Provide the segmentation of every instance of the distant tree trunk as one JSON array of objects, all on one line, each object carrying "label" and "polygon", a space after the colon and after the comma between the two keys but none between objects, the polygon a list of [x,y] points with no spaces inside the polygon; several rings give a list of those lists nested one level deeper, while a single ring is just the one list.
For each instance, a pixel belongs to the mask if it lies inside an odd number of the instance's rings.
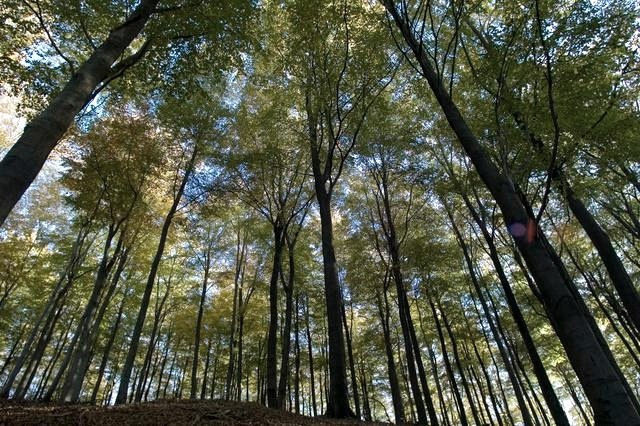
[{"label": "distant tree trunk", "polygon": [[[475,341],[472,338],[471,342],[474,352],[474,354],[482,372],[486,383],[489,395],[493,408],[494,413],[499,426],[503,426],[502,417],[500,414],[499,407],[493,388],[492,381],[490,377],[485,363],[480,354]],[[491,416],[487,408],[487,410],[490,418]],[[465,314],[465,321],[467,318]]]},{"label": "distant tree trunk", "polygon": [[342,309],[341,307],[342,315],[342,320],[346,339],[347,347],[347,351],[349,363],[349,367],[351,376],[352,387],[354,399],[355,413],[357,419],[361,419],[360,404],[358,388],[358,384],[356,375],[354,359],[352,347],[352,339],[350,331],[348,326],[345,308],[344,303],[342,303]]},{"label": "distant tree trunk", "polygon": [[241,400],[243,361],[244,363],[243,356],[244,323],[245,313],[245,305],[243,302],[243,280],[241,280],[241,284],[238,291],[239,308],[238,317],[238,343],[236,375],[236,400],[239,401]]},{"label": "distant tree trunk", "polygon": [[155,393],[155,400],[159,399],[160,393],[163,386],[162,386],[165,369],[169,356],[169,352],[171,344],[171,339],[173,335],[173,323],[170,323],[169,330],[165,339],[163,355],[162,356],[162,361],[159,369],[158,382]]},{"label": "distant tree trunk", "polygon": [[235,354],[237,323],[237,318],[239,310],[238,305],[242,302],[238,300],[238,294],[242,271],[244,267],[246,252],[246,241],[241,235],[241,230],[238,229],[236,245],[235,267],[233,305],[232,309],[231,326],[229,341],[229,359],[227,369],[225,392],[225,399],[230,400],[232,397],[232,390],[235,367]]},{"label": "distant tree trunk", "polygon": [[121,375],[118,393],[116,397],[116,404],[122,404],[126,402],[129,388],[131,374],[136,357],[150,299],[164,251],[170,228],[188,181],[194,168],[198,150],[196,145],[193,150],[184,171],[184,175],[170,208],[165,218],[156,252],[153,259],[141,302],[140,308],[132,336],[128,352]]},{"label": "distant tree trunk", "polygon": [[211,340],[210,336],[207,340],[206,355],[205,364],[200,395],[200,399],[203,400],[206,398],[208,374],[210,366],[211,344]]},{"label": "distant tree trunk", "polygon": [[310,329],[309,299],[307,294],[305,304],[305,315],[306,335],[309,366],[310,383],[311,403],[312,408],[314,417],[318,415],[316,399],[315,380],[312,344]]},{"label": "distant tree trunk", "polygon": [[[9,373],[0,392],[0,398],[8,398],[15,382],[27,359],[31,362],[41,356],[47,344],[46,338],[48,330],[55,326],[54,316],[74,283],[78,270],[83,263],[90,245],[87,241],[95,214],[95,209],[93,214],[81,225],[71,250],[71,255],[53,290],[48,299],[42,312],[31,329],[27,338],[18,356],[15,360],[13,367]],[[35,342],[36,348],[32,348]]]},{"label": "distant tree trunk", "polygon": [[115,321],[112,326],[107,343],[104,349],[102,358],[97,377],[90,400],[91,404],[95,404],[99,390],[109,358],[118,330],[123,315],[125,302],[127,301],[127,292],[125,292],[119,306]]},{"label": "distant tree trunk", "polygon": [[[640,416],[635,407],[635,396],[629,393],[626,381],[619,373],[618,366],[601,345],[604,340],[600,332],[592,327],[590,314],[578,299],[580,295],[573,292],[574,285],[563,265],[555,261],[551,246],[547,242],[539,227],[532,239],[524,235],[514,235],[517,246],[536,280],[553,325],[594,409],[596,421],[605,424],[640,424]],[[450,125],[481,178],[496,200],[508,225],[513,226],[535,227],[535,217],[530,216],[510,180],[495,166],[455,105],[437,72],[434,68],[422,44],[407,21],[407,15],[399,11],[392,0],[383,0],[384,5],[397,25],[408,45],[412,50],[425,78],[430,86]]]},{"label": "distant tree trunk", "polygon": [[464,404],[457,384],[457,380],[454,374],[450,361],[445,339],[440,321],[438,312],[436,309],[436,305],[429,294],[427,294],[428,301],[430,306],[435,323],[440,343],[442,355],[448,377],[454,394],[456,405],[458,409],[460,420],[460,424],[464,425],[468,425],[468,421],[466,416]]},{"label": "distant tree trunk", "polygon": [[53,317],[43,330],[42,335],[34,352],[31,357],[23,374],[16,388],[14,395],[14,399],[21,400],[25,398],[32,381],[43,358],[45,351],[49,344],[54,332],[55,327],[62,313],[64,306],[60,306],[56,311]]},{"label": "distant tree trunk", "polygon": [[220,356],[220,351],[221,339],[216,342],[214,361],[213,366],[210,395],[210,399],[214,399],[215,395],[216,388],[218,376],[218,367]]},{"label": "distant tree trunk", "polygon": [[61,355],[66,344],[69,339],[69,337],[73,323],[73,321],[69,321],[69,323],[65,330],[62,339],[58,343],[55,349],[54,354],[51,359],[44,371],[42,377],[35,395],[35,400],[41,400],[44,393],[46,389],[52,372]]},{"label": "distant tree trunk", "polygon": [[557,425],[569,425],[568,420],[547,374],[532,338],[525,320],[518,303],[512,290],[501,263],[498,252],[491,235],[486,227],[484,222],[466,195],[462,195],[465,203],[476,223],[480,229],[487,244],[489,249],[489,253],[500,282],[511,313],[525,344],[530,359],[540,387],[546,402]]},{"label": "distant tree trunk", "polygon": [[[293,308],[293,301],[295,278],[295,260],[294,256],[295,242],[285,234],[284,237],[287,248],[289,273],[286,284],[283,279],[283,287],[285,294],[285,314],[284,325],[282,335],[282,344],[281,359],[280,376],[278,386],[278,408],[284,408],[284,400],[287,382],[290,375],[289,369],[291,338],[291,332]],[[280,272],[282,277],[282,269]]]},{"label": "distant tree trunk", "polygon": [[22,338],[27,330],[27,322],[21,324],[18,331],[17,336],[14,337],[14,342],[10,349],[8,354],[4,361],[4,362],[0,371],[0,377],[2,376],[7,368],[13,360],[13,358],[18,347],[22,340]]},{"label": "distant tree trunk", "polygon": [[445,394],[441,385],[440,380],[438,375],[438,371],[436,357],[432,347],[430,345],[428,348],[429,357],[432,373],[434,376],[436,385],[436,389],[438,393],[440,402],[440,406],[442,414],[441,415],[445,425],[450,425],[448,409],[445,403]]},{"label": "distant tree trunk", "polygon": [[[377,192],[375,193],[378,218],[384,233],[388,255],[391,259],[390,271],[396,286],[400,321],[405,342],[405,346],[409,376],[419,423],[427,423],[427,414],[432,425],[439,425],[426,379],[426,375],[422,361],[422,357],[411,315],[401,267],[400,242],[397,232],[389,192],[389,173],[387,161],[384,154],[380,155],[380,165],[371,171],[376,183]],[[422,385],[422,392],[419,390]]]},{"label": "distant tree trunk", "polygon": [[[204,311],[204,307],[206,299],[206,295],[208,284],[211,260],[211,253],[212,247],[209,245],[206,252],[204,255],[204,275],[203,279],[196,322],[196,327],[194,341],[194,346],[193,361],[191,373],[191,383],[190,398],[195,399],[196,397],[198,380],[197,379],[198,364],[199,360],[200,340],[202,323],[202,319]],[[203,382],[203,387],[207,386]]]},{"label": "distant tree trunk", "polygon": [[487,302],[482,290],[471,256],[469,249],[454,219],[453,214],[444,199],[443,202],[453,230],[464,257],[467,267],[469,276],[479,300],[485,317],[488,323],[493,336],[512,384],[512,385],[525,425],[532,425],[533,423],[523,395],[523,391],[520,386],[512,362],[506,349],[502,338],[492,316]]},{"label": "distant tree trunk", "polygon": [[[78,403],[86,372],[89,366],[90,353],[93,347],[95,334],[92,326],[104,287],[107,283],[109,275],[120,255],[123,245],[123,233],[121,233],[112,254],[110,253],[113,240],[130,211],[125,217],[117,223],[112,222],[109,227],[103,250],[102,257],[96,276],[92,292],[86,306],[76,332],[79,336],[79,344],[76,349],[69,365],[67,376],[63,385],[60,398],[62,402]],[[118,281],[114,279],[114,284],[109,290],[114,291]],[[99,330],[100,324],[96,324],[95,333]],[[110,297],[103,302],[108,304]],[[125,256],[123,261],[127,262]]]},{"label": "distant tree trunk", "polygon": [[297,414],[301,413],[300,412],[300,404],[301,400],[300,395],[300,367],[301,361],[300,357],[301,353],[300,348],[299,334],[300,332],[299,327],[300,317],[299,312],[300,306],[300,294],[296,291],[295,306],[295,331],[294,329],[295,337],[294,343],[295,357],[295,365],[294,398],[295,410],[293,411]]},{"label": "distant tree trunk", "polygon": [[369,394],[367,383],[367,379],[363,364],[361,361],[359,370],[360,376],[360,384],[362,389],[363,403],[363,416],[365,421],[370,422],[372,421],[372,414],[370,405],[369,400],[370,399]]},{"label": "distant tree trunk", "polygon": [[469,386],[462,364],[458,348],[458,344],[445,311],[436,299],[436,303],[442,317],[442,321],[449,337],[454,358],[462,386],[466,395],[474,420],[475,424],[481,424],[478,414]]},{"label": "distant tree trunk", "polygon": [[[271,408],[280,408],[278,402],[277,350],[278,318],[278,282],[280,274],[282,259],[282,253],[284,245],[284,237],[282,225],[278,221],[273,224],[273,239],[274,245],[272,270],[269,287],[269,307],[270,311],[269,324],[269,330],[267,342],[266,392],[267,400],[267,406]],[[287,374],[283,371],[282,374]]]},{"label": "distant tree trunk", "polygon": [[[106,80],[119,66],[113,64],[121,57],[127,48],[143,29],[158,4],[158,0],[143,0],[122,24],[112,29],[104,42],[94,50],[87,60],[77,69],[61,91],[50,102],[44,110],[37,115],[26,125],[22,135],[0,162],[0,227],[14,206],[34,180],[51,152],[65,133],[80,110],[91,100],[98,85]],[[139,59],[144,50],[133,56],[128,60]],[[123,59],[120,64],[126,63]]]},{"label": "distant tree trunk", "polygon": [[[385,276],[383,287],[383,299],[378,292],[376,296],[378,311],[381,321],[387,361],[387,373],[388,375],[396,424],[401,424],[405,422],[405,417],[403,403],[398,380],[391,339],[389,324],[389,320],[390,312],[387,295],[388,285],[388,276]],[[382,301],[384,299],[384,305]]]},{"label": "distant tree trunk", "polygon": [[149,338],[149,342],[142,366],[138,375],[138,382],[133,384],[132,388],[135,402],[141,402],[149,377],[149,373],[154,352],[159,339],[159,335],[167,313],[164,307],[170,292],[170,285],[167,284],[164,294],[160,300],[156,299],[154,313],[153,324]]}]

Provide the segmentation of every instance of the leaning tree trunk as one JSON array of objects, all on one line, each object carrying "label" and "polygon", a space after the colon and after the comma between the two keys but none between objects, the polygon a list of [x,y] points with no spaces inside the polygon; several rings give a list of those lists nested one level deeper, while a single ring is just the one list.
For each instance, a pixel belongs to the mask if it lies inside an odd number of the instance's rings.
[{"label": "leaning tree trunk", "polygon": [[[551,317],[551,321],[560,340],[594,410],[596,422],[600,424],[640,425],[640,414],[635,410],[634,396],[628,393],[625,379],[618,374],[618,368],[600,344],[603,340],[599,330],[591,327],[591,315],[577,299],[572,290],[573,284],[563,264],[554,262],[553,250],[546,242],[542,232],[539,228],[532,239],[524,235],[514,235],[515,242],[538,286],[546,308]],[[418,40],[407,20],[408,16],[397,9],[393,0],[383,0],[384,4],[416,58],[423,74],[442,109],[443,113],[481,178],[494,197],[502,212],[508,226],[535,227],[535,218],[529,216],[511,181],[499,171],[469,127],[447,91],[432,64],[422,42]]]},{"label": "leaning tree trunk", "polygon": [[92,292],[87,303],[76,332],[79,336],[78,345],[72,357],[67,375],[62,387],[61,398],[61,402],[69,402],[78,403],[85,374],[89,364],[89,355],[92,348],[92,340],[91,332],[94,316],[99,306],[100,297],[107,282],[109,274],[115,264],[122,248],[122,233],[113,253],[110,256],[111,246],[114,238],[119,228],[119,224],[112,223],[109,228],[103,250],[102,258],[96,276]]},{"label": "leaning tree trunk", "polygon": [[169,230],[188,181],[194,167],[198,150],[195,146],[185,170],[184,175],[169,211],[166,216],[162,229],[157,249],[152,262],[144,293],[141,302],[140,308],[132,336],[129,349],[121,375],[118,393],[116,397],[116,404],[122,404],[127,402],[127,397],[133,366],[137,353],[141,335],[145,320],[152,292],[168,236]]},{"label": "leaning tree trunk", "polygon": [[552,385],[537,350],[521,310],[518,304],[500,260],[498,252],[493,239],[484,222],[466,195],[463,194],[463,199],[466,205],[479,228],[488,246],[490,256],[502,287],[511,313],[515,321],[528,353],[539,385],[556,424],[569,426],[569,422]]},{"label": "leaning tree trunk", "polygon": [[[15,205],[36,177],[51,152],[65,133],[80,110],[91,100],[95,90],[101,82],[105,81],[114,70],[113,65],[142,30],[158,5],[159,0],[142,0],[125,22],[113,29],[105,40],[77,70],[59,94],[52,99],[48,106],[27,124],[22,135],[0,162],[0,224],[1,226]],[[142,55],[135,55],[130,58],[138,58]]]}]

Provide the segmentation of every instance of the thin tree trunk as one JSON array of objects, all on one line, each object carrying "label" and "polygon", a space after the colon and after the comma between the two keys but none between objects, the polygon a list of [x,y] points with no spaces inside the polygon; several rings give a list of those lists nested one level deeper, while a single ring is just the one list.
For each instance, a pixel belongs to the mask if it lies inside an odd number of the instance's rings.
[{"label": "thin tree trunk", "polygon": [[[208,374],[210,366],[211,344],[211,336],[207,340],[206,354],[205,365],[203,376],[202,385],[200,395],[200,399],[203,400],[206,398]],[[162,368],[164,368],[164,364],[163,366]]]},{"label": "thin tree trunk", "polygon": [[387,295],[388,281],[386,277],[383,289],[384,305],[378,292],[377,299],[378,311],[381,321],[387,361],[387,371],[389,379],[392,401],[394,409],[395,421],[398,425],[405,422],[405,417],[403,403],[397,376],[397,372],[394,357],[389,326],[389,319],[390,313]]},{"label": "thin tree trunk", "polygon": [[[272,270],[269,287],[269,305],[270,311],[267,345],[266,390],[267,402],[267,406],[271,408],[280,408],[278,394],[277,355],[278,314],[278,282],[280,275],[284,242],[283,228],[279,222],[273,223],[273,236],[274,246]],[[287,374],[285,371],[281,374]]]},{"label": "thin tree trunk", "polygon": [[[194,340],[194,346],[193,361],[191,373],[191,383],[190,398],[195,400],[196,396],[198,383],[197,376],[199,358],[200,340],[203,315],[209,276],[211,253],[211,245],[205,254],[204,273],[199,303]],[[205,385],[203,381],[203,388]]]},{"label": "thin tree trunk", "polygon": [[194,168],[198,151],[197,146],[195,146],[185,169],[183,177],[177,192],[174,197],[172,204],[165,218],[160,237],[157,249],[152,262],[150,272],[146,284],[134,330],[132,334],[130,345],[121,375],[118,393],[116,397],[116,404],[121,404],[126,402],[129,388],[131,374],[137,353],[149,303],[168,236],[169,231],[174,217],[188,181]]},{"label": "thin tree trunk", "polygon": [[429,294],[427,294],[428,301],[430,306],[435,323],[440,343],[443,360],[445,364],[445,368],[453,391],[457,409],[458,409],[460,423],[463,425],[468,425],[468,421],[466,416],[464,404],[457,384],[457,380],[454,374],[450,361],[447,348],[446,343],[438,313],[435,305]]},{"label": "thin tree trunk", "polygon": [[305,315],[306,335],[309,366],[310,383],[311,403],[312,408],[314,417],[318,415],[317,405],[316,400],[315,379],[314,364],[311,335],[310,330],[309,298],[307,294],[305,304]]},{"label": "thin tree trunk", "polygon": [[350,373],[351,375],[352,389],[354,398],[355,414],[357,419],[361,419],[360,404],[358,386],[355,369],[353,353],[352,348],[352,339],[348,325],[346,315],[344,303],[343,302],[341,310],[342,316],[341,314],[346,339]]},{"label": "thin tree trunk", "polygon": [[232,389],[235,365],[235,355],[234,351],[236,344],[237,319],[239,308],[238,310],[238,305],[242,302],[238,300],[238,292],[240,284],[241,274],[245,260],[246,250],[246,243],[245,239],[241,237],[241,230],[238,229],[236,245],[235,270],[234,281],[234,289],[230,336],[229,339],[229,359],[227,369],[225,393],[224,394],[227,400],[231,399],[232,393]]},{"label": "thin tree trunk", "polygon": [[95,315],[99,307],[100,297],[107,282],[109,275],[121,252],[123,245],[123,233],[121,233],[113,253],[109,255],[112,241],[126,217],[117,224],[113,223],[109,228],[103,251],[103,256],[97,273],[92,292],[76,332],[80,335],[79,344],[70,363],[66,379],[62,388],[61,401],[78,403],[85,376],[89,366],[90,353],[93,347],[95,338],[99,330],[101,320],[110,301],[110,297],[114,291],[127,258],[126,250],[122,256],[112,283],[103,302],[103,307],[96,317],[96,325],[92,327]]},{"label": "thin tree trunk", "polygon": [[440,305],[439,301],[436,301],[439,310],[442,316],[442,320],[450,340],[454,359],[460,378],[461,383],[467,397],[470,409],[471,409],[475,424],[481,424],[475,404],[473,400],[467,379],[461,361],[457,341],[453,332],[449,321],[445,311]]},{"label": "thin tree trunk", "polygon": [[112,326],[109,336],[109,338],[104,350],[96,381],[90,400],[92,404],[96,404],[96,400],[110,354],[113,347],[120,323],[121,322],[124,310],[124,306],[127,299],[127,292],[125,292],[119,306],[115,321]]}]

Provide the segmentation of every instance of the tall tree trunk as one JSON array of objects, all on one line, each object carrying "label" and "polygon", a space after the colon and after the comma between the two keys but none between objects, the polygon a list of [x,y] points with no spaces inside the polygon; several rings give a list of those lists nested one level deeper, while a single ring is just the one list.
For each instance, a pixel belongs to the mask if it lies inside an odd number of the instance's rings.
[{"label": "tall tree trunk", "polygon": [[234,373],[235,369],[235,354],[237,323],[237,318],[239,311],[238,305],[242,302],[238,300],[238,294],[242,271],[244,267],[246,252],[246,239],[242,237],[241,229],[238,229],[236,245],[235,267],[233,305],[232,309],[231,326],[229,341],[229,358],[228,362],[224,395],[227,400],[231,399]]},{"label": "tall tree trunk", "polygon": [[318,415],[316,397],[314,363],[311,334],[310,329],[309,297],[306,294],[305,307],[305,316],[306,334],[309,368],[310,382],[311,404],[313,412],[314,417]]},{"label": "tall tree trunk", "polygon": [[300,395],[300,372],[301,356],[299,334],[300,332],[299,327],[300,317],[299,313],[300,305],[300,294],[296,291],[295,306],[295,327],[294,331],[295,335],[294,341],[295,361],[294,398],[295,410],[293,411],[297,414],[301,413],[300,412],[300,404],[301,400]]},{"label": "tall tree trunk", "polygon": [[[391,259],[391,273],[396,286],[400,319],[404,338],[410,380],[413,392],[419,423],[427,423],[427,413],[432,424],[438,426],[438,421],[426,378],[426,374],[422,360],[422,357],[411,315],[401,267],[400,244],[397,233],[394,215],[392,211],[389,190],[389,172],[386,160],[382,154],[379,169],[373,172],[377,188],[376,201],[378,205],[378,216],[384,232],[388,252]],[[422,394],[418,385],[418,378],[422,387]],[[380,200],[383,204],[380,209]]]},{"label": "tall tree trunk", "polygon": [[[158,4],[158,0],[142,0],[131,15],[120,25],[111,30],[106,39],[77,70],[58,95],[53,98],[45,109],[32,119],[26,126],[22,135],[0,162],[0,227],[14,206],[34,180],[51,152],[65,133],[80,110],[91,100],[98,85],[106,80],[117,67],[112,65],[121,57],[127,48],[143,29]],[[138,58],[142,55],[135,55],[130,58]]]},{"label": "tall tree trunk", "polygon": [[194,168],[196,158],[198,151],[197,146],[195,146],[184,171],[184,175],[177,192],[174,197],[172,204],[165,218],[160,237],[157,249],[152,262],[150,272],[146,284],[134,330],[132,334],[130,345],[121,375],[120,382],[116,399],[116,404],[122,404],[126,402],[129,388],[131,374],[137,353],[149,303],[168,236],[169,231],[174,217],[188,181]]},{"label": "tall tree trunk", "polygon": [[405,422],[405,417],[403,403],[399,385],[394,357],[389,326],[389,319],[390,313],[387,295],[388,280],[385,276],[385,282],[383,290],[384,304],[383,304],[379,293],[377,293],[377,302],[378,312],[381,320],[387,363],[387,374],[388,374],[395,419],[396,424],[401,424]]},{"label": "tall tree trunk", "polygon": [[125,292],[117,312],[115,321],[112,326],[106,346],[105,346],[97,377],[90,400],[91,404],[96,404],[97,396],[103,378],[106,367],[118,330],[123,315],[125,303],[127,299],[127,292]]},{"label": "tall tree trunk", "polygon": [[138,382],[132,387],[135,402],[141,402],[147,382],[154,352],[159,339],[158,337],[167,313],[164,309],[164,307],[170,291],[169,285],[167,285],[165,292],[161,300],[156,299],[156,305],[154,311],[154,318],[147,349],[138,377]]},{"label": "tall tree trunk", "polygon": [[[541,230],[537,229],[532,239],[518,233],[514,236],[518,248],[538,285],[547,310],[551,317],[553,325],[588,397],[594,410],[596,421],[601,424],[640,425],[640,416],[635,407],[635,396],[629,393],[625,379],[618,374],[618,368],[601,345],[603,340],[600,332],[592,327],[589,313],[575,297],[581,297],[572,291],[573,284],[564,266],[554,261],[551,247],[546,243]],[[441,79],[430,61],[421,40],[417,40],[414,31],[407,21],[407,15],[399,11],[392,0],[383,0],[385,6],[395,22],[418,62],[422,72],[444,113],[446,118],[483,181],[496,200],[509,227],[535,227],[535,218],[529,216],[511,181],[499,171],[469,127],[445,88]]]},{"label": "tall tree trunk", "polygon": [[430,306],[435,323],[440,343],[443,360],[445,364],[445,368],[453,391],[455,400],[459,415],[460,424],[464,425],[468,425],[468,422],[463,401],[457,384],[457,380],[454,374],[450,361],[447,348],[446,343],[438,313],[436,309],[436,306],[431,296],[427,293],[428,302]]},{"label": "tall tree trunk", "polygon": [[203,400],[206,398],[208,374],[210,366],[211,350],[212,340],[210,336],[207,340],[206,355],[205,364],[200,395],[200,399]]},{"label": "tall tree trunk", "polygon": [[321,167],[320,150],[320,143],[318,132],[319,119],[313,110],[309,94],[307,94],[306,107],[310,144],[314,185],[320,216],[325,298],[326,306],[329,355],[329,391],[326,416],[331,417],[342,418],[355,416],[349,404],[348,386],[346,376],[346,362],[343,330],[340,318],[342,299],[338,276],[338,271],[333,238],[333,227],[331,213],[331,200],[334,181],[329,180],[333,158],[327,158],[325,166]]},{"label": "tall tree trunk", "polygon": [[552,385],[544,367],[530,333],[527,325],[503,268],[493,238],[489,232],[478,212],[471,203],[467,196],[464,193],[462,196],[465,203],[481,232],[489,249],[489,254],[500,282],[511,313],[517,326],[526,348],[543,395],[556,424],[568,426],[569,422]]},{"label": "tall tree trunk", "polygon": [[[283,286],[285,294],[285,313],[284,325],[282,335],[281,365],[280,370],[280,376],[278,386],[278,408],[283,408],[286,387],[288,379],[290,376],[289,368],[291,339],[291,332],[293,308],[293,301],[295,277],[295,272],[294,245],[290,239],[285,234],[285,240],[287,247],[289,272],[286,285],[283,279]],[[282,270],[279,272],[282,274]]]},{"label": "tall tree trunk", "polygon": [[357,419],[361,419],[360,404],[358,386],[354,362],[354,359],[352,347],[352,339],[350,331],[348,326],[345,307],[343,302],[341,310],[342,316],[341,314],[346,339],[350,373],[351,375],[352,387],[354,399],[355,413]]},{"label": "tall tree trunk", "polygon": [[[200,340],[203,315],[209,276],[211,253],[210,248],[205,254],[204,272],[198,310],[194,340],[194,347],[193,360],[191,374],[191,380],[190,399],[196,399],[198,381],[197,376],[199,358]],[[205,386],[203,381],[203,387]]]},{"label": "tall tree trunk", "polygon": [[[113,240],[123,221],[112,223],[109,227],[103,250],[102,257],[96,276],[93,288],[76,332],[79,336],[79,343],[71,360],[66,378],[63,385],[60,398],[62,402],[69,402],[78,403],[85,375],[89,365],[89,355],[93,346],[92,324],[97,310],[104,287],[107,283],[109,275],[119,256],[122,249],[124,235],[120,235],[112,254],[110,253]],[[109,299],[104,302],[108,303]]]},{"label": "tall tree trunk", "polygon": [[[272,270],[269,287],[269,331],[267,341],[266,393],[267,399],[267,406],[271,408],[279,408],[278,397],[277,353],[278,315],[278,281],[280,277],[282,260],[282,253],[284,246],[283,226],[278,221],[273,224],[273,238],[274,246]],[[287,374],[285,371],[281,374]]]},{"label": "tall tree trunk", "polygon": [[450,340],[454,359],[460,378],[461,383],[467,397],[468,402],[475,424],[481,424],[478,414],[469,386],[462,364],[458,348],[458,344],[445,311],[437,300],[436,302],[439,310],[442,316],[442,320]]}]

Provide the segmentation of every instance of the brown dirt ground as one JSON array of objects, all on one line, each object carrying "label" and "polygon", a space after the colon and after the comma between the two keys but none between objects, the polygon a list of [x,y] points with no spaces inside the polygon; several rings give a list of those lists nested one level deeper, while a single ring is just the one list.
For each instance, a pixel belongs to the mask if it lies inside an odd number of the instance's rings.
[{"label": "brown dirt ground", "polygon": [[385,425],[385,423],[369,423],[352,420],[338,420],[319,417],[313,418],[267,408],[256,403],[243,403],[217,400],[211,401],[160,401],[111,407],[99,407],[87,405],[58,405],[35,403],[20,403],[0,400],[0,425],[114,425],[118,426],[129,425]]}]

